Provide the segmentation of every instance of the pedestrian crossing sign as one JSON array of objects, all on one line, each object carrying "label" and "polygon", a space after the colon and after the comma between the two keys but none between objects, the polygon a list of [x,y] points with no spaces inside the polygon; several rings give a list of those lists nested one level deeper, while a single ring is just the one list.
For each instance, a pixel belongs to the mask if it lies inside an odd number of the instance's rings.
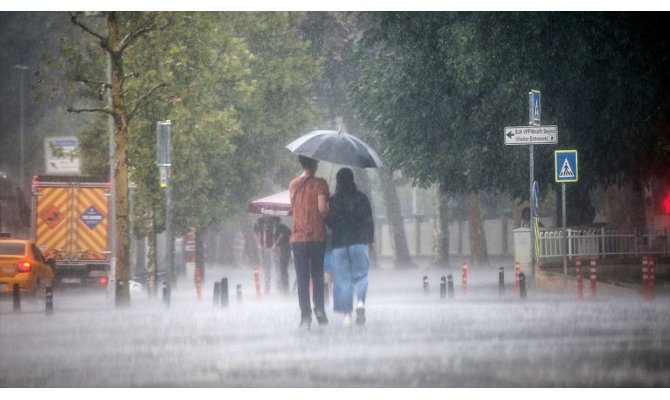
[{"label": "pedestrian crossing sign", "polygon": [[559,183],[566,182],[578,182],[578,163],[577,150],[555,150],[554,154],[555,162],[555,182]]}]

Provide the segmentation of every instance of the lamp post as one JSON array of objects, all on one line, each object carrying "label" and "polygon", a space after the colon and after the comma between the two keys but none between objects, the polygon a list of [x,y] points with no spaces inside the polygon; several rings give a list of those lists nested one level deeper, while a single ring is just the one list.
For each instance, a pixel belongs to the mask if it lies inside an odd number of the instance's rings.
[{"label": "lamp post", "polygon": [[13,66],[20,71],[20,145],[19,154],[20,158],[19,169],[19,185],[23,191],[25,187],[24,176],[24,110],[24,75],[23,71],[29,70],[29,66],[19,65],[18,64]]}]

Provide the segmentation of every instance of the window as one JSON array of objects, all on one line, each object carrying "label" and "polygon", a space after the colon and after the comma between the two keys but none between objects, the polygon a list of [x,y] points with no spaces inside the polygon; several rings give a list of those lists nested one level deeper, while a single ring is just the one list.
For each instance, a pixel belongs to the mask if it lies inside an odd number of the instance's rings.
[{"label": "window", "polygon": [[20,256],[25,254],[25,244],[21,243],[0,243],[0,254],[5,255],[15,255]]}]

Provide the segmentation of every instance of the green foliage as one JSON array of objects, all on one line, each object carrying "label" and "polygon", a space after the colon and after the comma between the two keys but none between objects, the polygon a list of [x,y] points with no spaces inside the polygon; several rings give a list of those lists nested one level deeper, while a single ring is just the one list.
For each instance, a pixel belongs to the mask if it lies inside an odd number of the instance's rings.
[{"label": "green foliage", "polygon": [[502,134],[504,126],[527,124],[527,94],[530,89],[541,89],[543,96],[542,125],[559,125],[559,146],[535,146],[535,177],[545,188],[553,182],[553,149],[558,148],[577,148],[580,152],[580,170],[589,172],[580,177],[585,186],[648,175],[663,159],[658,144],[664,134],[656,125],[660,115],[667,115],[668,105],[662,96],[668,85],[667,57],[667,40],[661,35],[662,17],[632,13],[374,13],[366,15],[369,29],[356,48],[362,78],[351,87],[351,97],[360,118],[377,131],[382,141],[384,159],[420,184],[443,183],[453,194],[483,189],[506,191],[516,196],[528,196],[528,149],[524,146],[505,146]]},{"label": "green foliage", "polygon": [[[155,209],[161,207],[162,193],[157,188],[158,178],[155,166],[155,121],[172,120],[172,171],[174,219],[178,234],[190,227],[209,227],[225,219],[244,212],[246,203],[251,197],[262,190],[262,176],[272,174],[283,151],[283,144],[302,132],[314,113],[310,98],[311,83],[319,73],[319,64],[305,53],[305,45],[299,38],[286,13],[166,13],[161,16],[161,30],[151,35],[149,40],[133,49],[129,71],[138,72],[138,79],[127,84],[131,92],[140,80],[162,81],[168,84],[163,96],[147,106],[132,125],[131,161],[133,165],[133,180],[140,185],[138,191]],[[141,200],[140,207],[147,208]]]}]

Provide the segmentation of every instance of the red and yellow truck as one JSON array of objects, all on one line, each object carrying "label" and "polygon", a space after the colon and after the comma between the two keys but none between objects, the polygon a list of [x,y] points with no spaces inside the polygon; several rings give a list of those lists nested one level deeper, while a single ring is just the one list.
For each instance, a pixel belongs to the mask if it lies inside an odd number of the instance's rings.
[{"label": "red and yellow truck", "polygon": [[111,184],[98,177],[71,175],[43,175],[34,177],[32,188],[32,220],[31,231],[33,240],[43,253],[45,258],[55,258],[55,285],[71,285],[91,287],[106,287],[109,280],[110,264],[109,219]]}]

